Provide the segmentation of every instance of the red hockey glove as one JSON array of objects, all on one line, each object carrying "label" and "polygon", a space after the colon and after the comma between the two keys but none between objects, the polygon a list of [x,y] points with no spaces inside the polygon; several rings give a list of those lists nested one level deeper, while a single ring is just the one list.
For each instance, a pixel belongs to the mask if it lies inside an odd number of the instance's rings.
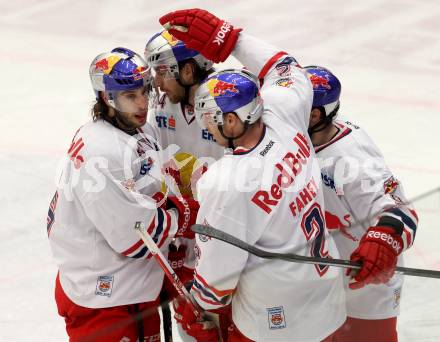
[{"label": "red hockey glove", "polygon": [[183,197],[169,196],[167,202],[167,209],[173,208],[177,209],[178,213],[178,230],[175,236],[178,237],[184,237],[190,239],[194,239],[195,235],[189,228],[196,222],[197,215],[199,208],[199,203],[195,200],[191,198],[184,196]]},{"label": "red hockey glove", "polygon": [[[182,283],[187,284],[193,280],[194,269],[189,268],[185,267],[184,264],[186,257],[187,246],[182,244],[177,247],[173,242],[169,246],[168,261],[170,265],[173,269],[176,274],[182,282]],[[167,299],[170,300],[176,298],[178,295],[178,293],[174,286],[166,276],[164,282],[163,288],[167,294]]]},{"label": "red hockey glove", "polygon": [[187,47],[198,51],[206,58],[216,63],[225,61],[234,48],[238,39],[239,33],[242,29],[235,29],[232,25],[225,21],[220,19],[209,12],[201,9],[188,9],[171,12],[163,16],[159,19],[160,23],[175,37],[185,43]]},{"label": "red hockey glove", "polygon": [[[354,281],[349,284],[350,289],[358,289],[368,284],[378,284],[387,283],[394,274],[397,262],[398,255],[402,252],[403,246],[402,238],[397,234],[393,228],[381,226],[370,227],[362,238],[357,249],[352,254],[350,260],[356,262],[362,262],[362,267],[354,277]],[[352,272],[349,268],[347,275]]]},{"label": "red hockey glove", "polygon": [[214,322],[207,320],[197,321],[192,309],[188,303],[181,297],[177,297],[173,302],[173,307],[175,312],[174,316],[177,322],[181,324],[182,328],[185,330],[188,335],[194,338],[199,342],[218,342],[219,340],[218,330]]}]

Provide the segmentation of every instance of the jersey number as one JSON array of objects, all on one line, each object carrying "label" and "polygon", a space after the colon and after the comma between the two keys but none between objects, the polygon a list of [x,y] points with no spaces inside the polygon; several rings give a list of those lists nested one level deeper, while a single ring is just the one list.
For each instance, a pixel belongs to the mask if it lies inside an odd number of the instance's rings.
[{"label": "jersey number", "polygon": [[[307,241],[311,241],[311,248],[310,253],[312,257],[326,258],[330,258],[328,251],[324,251],[325,245],[325,223],[324,216],[321,209],[320,205],[318,203],[314,203],[310,209],[304,214],[301,224],[301,226],[306,237]],[[315,264],[315,267],[320,277],[322,277],[328,270],[329,266]]]}]

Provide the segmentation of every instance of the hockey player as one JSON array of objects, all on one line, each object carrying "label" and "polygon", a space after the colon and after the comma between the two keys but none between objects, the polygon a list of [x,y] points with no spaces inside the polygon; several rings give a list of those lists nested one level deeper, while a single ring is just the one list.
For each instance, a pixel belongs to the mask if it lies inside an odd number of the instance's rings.
[{"label": "hockey player", "polygon": [[153,198],[160,189],[161,167],[160,152],[148,136],[149,132],[141,129],[145,124],[148,112],[148,103],[155,94],[152,90],[150,69],[140,56],[125,48],[115,48],[110,52],[97,55],[90,67],[90,75],[97,101],[92,110],[93,121],[87,123],[77,131],[69,148],[58,186],[49,208],[47,227],[49,239],[55,260],[59,268],[59,273],[56,279],[55,297],[59,314],[65,318],[67,332],[71,341],[160,341],[160,321],[157,309],[159,292],[165,275],[134,230],[135,225],[144,227],[159,246],[166,249],[171,237],[191,234],[187,229],[195,220],[198,205],[193,200],[184,201],[174,198],[167,199],[174,204],[174,208],[166,210],[158,206]]},{"label": "hockey player", "polygon": [[352,276],[346,291],[348,320],[337,333],[338,342],[362,341],[392,342],[397,340],[396,323],[403,280],[403,275],[394,274],[396,263],[403,264],[401,253],[411,246],[415,236],[418,219],[416,213],[405,197],[402,185],[393,175],[384,162],[383,155],[362,128],[348,121],[337,118],[341,85],[337,77],[327,69],[317,66],[305,67],[313,84],[314,92],[313,107],[311,112],[309,133],[316,152],[322,163],[321,175],[323,180],[327,227],[335,231],[333,235],[342,258],[362,262],[362,269]]},{"label": "hockey player", "polygon": [[[197,222],[218,228],[251,244],[272,252],[288,252],[317,257],[338,257],[337,251],[325,228],[323,198],[319,169],[307,132],[313,94],[311,85],[304,71],[299,68],[294,58],[259,40],[244,34],[230,24],[203,10],[194,9],[172,12],[159,20],[175,36],[191,48],[196,48],[206,57],[216,62],[224,61],[231,53],[252,72],[258,75],[258,80],[252,73],[242,70],[225,70],[209,76],[196,91],[195,114],[200,125],[210,131],[219,145],[229,148],[233,151],[211,166],[198,183],[198,198],[201,205]],[[232,314],[235,327],[230,332],[229,341],[331,341],[333,332],[345,322],[345,303],[341,272],[336,268],[273,261],[269,263],[231,245],[200,235],[196,237],[198,260],[192,292],[200,306],[213,313],[232,302]],[[178,307],[176,316],[188,332],[202,341],[198,334],[207,334],[203,324],[195,322],[194,314],[183,304]]]},{"label": "hockey player", "polygon": [[[170,176],[166,178],[167,190],[171,194],[192,196],[196,195],[195,188],[195,183],[207,166],[224,155],[224,148],[215,143],[212,135],[208,130],[200,128],[195,119],[194,112],[194,94],[201,81],[214,71],[213,63],[194,50],[187,48],[184,43],[178,40],[165,30],[154,35],[148,40],[145,50],[145,59],[152,69],[155,75],[155,84],[160,89],[159,100],[154,111],[147,117],[148,124],[152,126],[159,146],[164,150],[172,146],[177,150],[174,158],[170,158],[176,162],[165,169]],[[180,239],[170,246],[169,258],[172,265],[176,265],[175,270],[185,283],[192,281],[195,257],[193,251],[194,241]],[[200,167],[187,170],[191,182],[185,182],[181,171],[189,166],[194,159]],[[194,339],[186,337],[184,332],[178,331],[186,342],[192,341]],[[190,187],[189,191],[184,190],[185,185]]]},{"label": "hockey player", "polygon": [[210,158],[216,160],[223,156],[224,149],[216,144],[211,134],[197,125],[194,114],[194,94],[201,81],[205,79],[209,73],[213,72],[212,67],[213,63],[194,50],[187,48],[184,43],[176,39],[167,31],[163,31],[154,35],[148,42],[145,49],[145,59],[154,71],[155,75],[155,83],[161,92],[154,115],[149,116],[148,121],[155,131],[158,137],[159,143],[164,148],[173,144],[177,145],[179,152],[189,153],[198,158]]},{"label": "hockey player", "polygon": [[[146,45],[145,52],[145,58],[155,75],[155,84],[160,89],[159,100],[155,107],[155,111],[148,118],[148,123],[153,129],[159,146],[164,149],[174,146],[172,150],[175,155],[169,157],[176,162],[165,169],[169,176],[166,181],[169,192],[176,195],[185,195],[193,197],[195,193],[195,182],[210,163],[220,158],[224,154],[224,149],[216,144],[212,136],[207,130],[203,130],[197,125],[194,114],[194,94],[200,83],[209,73],[213,72],[212,67],[213,63],[194,50],[187,48],[184,43],[176,39],[166,30],[156,34],[150,38]],[[188,170],[190,174],[190,191],[183,190],[182,169],[194,161],[203,167],[199,170],[193,169]],[[186,281],[192,278],[194,256],[190,253],[187,257],[183,268],[180,273]],[[186,249],[189,245],[188,252],[192,251],[192,243],[187,241],[179,241],[179,250]],[[175,264],[181,265],[183,260],[176,260]],[[177,255],[187,255],[181,253]]]}]

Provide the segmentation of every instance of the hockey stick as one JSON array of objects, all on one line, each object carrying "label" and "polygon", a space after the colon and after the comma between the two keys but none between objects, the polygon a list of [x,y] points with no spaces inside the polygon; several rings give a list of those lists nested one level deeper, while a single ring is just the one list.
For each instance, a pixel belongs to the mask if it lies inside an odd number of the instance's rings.
[{"label": "hockey stick", "polygon": [[199,306],[195,300],[185,287],[184,285],[175,272],[169,264],[167,259],[162,253],[157,245],[148,233],[141,228],[141,222],[136,222],[134,228],[138,233],[150,252],[163,270],[165,274],[178,292],[179,296],[182,296],[188,304],[192,310],[197,320],[202,320],[202,310]]},{"label": "hockey stick", "polygon": [[171,313],[170,306],[170,305],[167,299],[168,299],[165,293],[163,291],[160,295],[162,318],[163,323],[164,341],[167,342],[173,342]]},{"label": "hockey stick", "polygon": [[[350,260],[321,258],[317,257],[310,257],[298,255],[290,253],[274,253],[263,250],[249,244],[227,233],[221,231],[212,227],[196,224],[190,228],[196,233],[204,235],[226,242],[261,258],[268,259],[278,259],[293,262],[303,263],[324,265],[357,269],[361,269],[361,264],[352,262]],[[396,269],[396,273],[400,273],[411,276],[415,276],[431,278],[440,278],[440,271],[432,270],[420,269],[401,267],[397,266]]]}]

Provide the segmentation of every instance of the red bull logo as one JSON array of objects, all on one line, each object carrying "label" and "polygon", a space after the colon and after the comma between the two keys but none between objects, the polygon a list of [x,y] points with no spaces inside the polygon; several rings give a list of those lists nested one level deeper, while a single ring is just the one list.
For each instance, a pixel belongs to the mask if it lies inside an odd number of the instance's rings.
[{"label": "red bull logo", "polygon": [[95,65],[96,70],[101,70],[103,73],[108,74],[110,73],[114,66],[121,58],[117,56],[113,55],[110,56],[102,59],[96,62]]},{"label": "red bull logo", "polygon": [[233,83],[231,83],[216,79],[211,79],[207,82],[207,86],[209,90],[211,96],[215,97],[224,95],[228,92],[233,93],[239,93],[239,91]]},{"label": "red bull logo", "polygon": [[384,182],[384,190],[385,194],[393,194],[396,190],[399,184],[397,180],[392,176]]},{"label": "red bull logo", "polygon": [[103,58],[105,59],[102,59],[95,63],[95,68],[103,71],[108,69],[108,62],[107,58]]},{"label": "red bull logo", "polygon": [[315,89],[321,86],[327,89],[331,89],[331,88],[326,77],[322,76],[315,75],[309,74],[309,78],[312,83],[314,89]]},{"label": "red bull logo", "polygon": [[325,220],[327,229],[332,230],[339,230],[342,234],[344,236],[349,239],[353,241],[358,241],[358,239],[348,232],[347,229],[351,227],[350,216],[350,214],[348,214],[344,215],[344,221],[346,222],[345,224],[341,221],[339,217],[327,211],[325,211]]},{"label": "red bull logo", "polygon": [[133,72],[133,77],[135,81],[139,80],[143,78],[143,75],[146,71],[148,69],[143,66],[138,66]]}]

